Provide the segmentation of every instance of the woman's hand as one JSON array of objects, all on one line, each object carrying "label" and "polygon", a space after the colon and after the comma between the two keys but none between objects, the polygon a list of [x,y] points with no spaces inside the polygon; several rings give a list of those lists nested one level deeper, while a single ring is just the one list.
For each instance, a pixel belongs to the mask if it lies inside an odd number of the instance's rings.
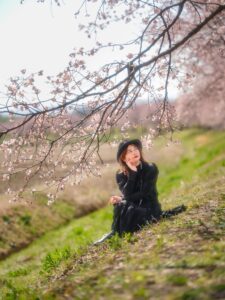
[{"label": "woman's hand", "polygon": [[122,197],[118,196],[111,196],[109,202],[109,203],[114,204],[118,203],[122,201]]}]

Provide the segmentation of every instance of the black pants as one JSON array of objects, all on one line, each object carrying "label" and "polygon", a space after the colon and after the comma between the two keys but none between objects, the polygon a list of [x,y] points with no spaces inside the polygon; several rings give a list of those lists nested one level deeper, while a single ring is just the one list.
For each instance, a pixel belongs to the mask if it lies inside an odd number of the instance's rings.
[{"label": "black pants", "polygon": [[149,223],[151,223],[155,221],[149,209],[138,207],[132,204],[123,204],[119,203],[114,205],[113,218],[111,229],[116,232],[121,236],[125,233],[130,232],[132,233],[139,230],[145,225]]},{"label": "black pants", "polygon": [[133,204],[129,203],[124,204],[119,202],[118,204],[114,204],[113,221],[111,227],[112,230],[118,233],[120,237],[124,234],[122,233],[130,232],[132,233],[141,229],[144,225],[158,222],[162,218],[169,218],[182,212],[186,210],[187,207],[183,205],[178,206],[168,210],[160,211],[160,213],[156,215],[151,212],[151,209],[141,208],[143,207],[138,207]]}]

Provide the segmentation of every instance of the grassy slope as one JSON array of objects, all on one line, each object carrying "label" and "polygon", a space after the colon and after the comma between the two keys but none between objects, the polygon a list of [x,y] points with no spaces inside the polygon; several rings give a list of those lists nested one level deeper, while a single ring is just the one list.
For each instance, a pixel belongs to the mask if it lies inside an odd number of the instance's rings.
[{"label": "grassy slope", "polygon": [[2,299],[35,299],[36,295],[43,299],[63,299],[63,295],[68,295],[69,299],[119,299],[147,299],[156,297],[162,299],[215,299],[224,294],[225,290],[223,279],[225,273],[224,241],[222,237],[224,229],[225,171],[225,133],[209,131],[189,130],[180,134],[185,150],[184,155],[179,163],[164,166],[159,164],[160,172],[158,187],[160,198],[164,209],[183,203],[189,206],[187,212],[175,217],[147,227],[132,237],[128,236],[122,240],[115,238],[109,242],[96,247],[91,246],[90,242],[109,229],[111,222],[112,212],[111,207],[107,207],[80,219],[72,222],[68,225],[46,235],[33,243],[30,247],[11,257],[0,264],[1,288]]},{"label": "grassy slope", "polygon": [[[20,250],[28,245],[33,241],[47,232],[47,231],[55,229],[69,222],[73,219],[85,215],[106,205],[109,192],[112,188],[111,186],[104,192],[102,191],[108,184],[101,182],[99,178],[95,178],[91,182],[88,178],[78,186],[74,187],[68,187],[64,193],[61,193],[60,197],[50,206],[46,205],[48,200],[46,194],[42,192],[36,192],[31,195],[27,193],[24,198],[28,201],[28,205],[15,203],[11,204],[6,203],[7,207],[3,208],[2,199],[0,194],[0,259],[5,258],[11,254]],[[89,189],[85,188],[89,182]]]}]

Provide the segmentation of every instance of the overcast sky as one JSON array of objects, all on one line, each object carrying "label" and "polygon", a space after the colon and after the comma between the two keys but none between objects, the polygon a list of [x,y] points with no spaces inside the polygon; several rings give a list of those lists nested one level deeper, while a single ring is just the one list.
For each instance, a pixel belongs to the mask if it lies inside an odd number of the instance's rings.
[{"label": "overcast sky", "polygon": [[[0,0],[0,35],[1,39],[0,54],[0,88],[1,90],[9,77],[19,75],[21,70],[25,68],[28,72],[35,72],[40,70],[44,70],[46,75],[53,75],[63,70],[69,60],[69,55],[75,46],[87,45],[88,41],[78,32],[74,15],[79,2],[78,0],[65,0],[60,8],[55,5],[51,6],[49,1],[37,4],[37,0],[27,0],[21,5],[19,0]],[[128,34],[117,29],[114,33],[117,37],[120,35],[122,40]],[[177,90],[173,87],[169,93],[171,97],[176,96]],[[110,37],[106,33],[105,38]]]},{"label": "overcast sky", "polygon": [[37,71],[43,69],[48,73],[54,74],[62,70],[65,66],[69,59],[68,55],[72,52],[76,39],[75,22],[70,3],[75,1],[68,1],[67,5],[63,5],[60,9],[55,4],[52,8],[49,4],[38,4],[33,0],[26,0],[22,6],[19,0],[0,0],[0,35],[1,39],[0,56],[0,76],[1,84],[11,76],[19,74],[20,70],[25,68],[31,72]]}]

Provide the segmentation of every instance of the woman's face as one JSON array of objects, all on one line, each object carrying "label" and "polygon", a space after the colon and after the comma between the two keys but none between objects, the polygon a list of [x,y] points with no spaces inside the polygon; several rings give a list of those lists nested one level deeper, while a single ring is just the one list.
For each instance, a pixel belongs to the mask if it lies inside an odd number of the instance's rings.
[{"label": "woman's face", "polygon": [[135,165],[139,163],[141,157],[140,152],[137,146],[132,144],[128,146],[126,152],[124,160],[126,163],[127,161],[130,162],[130,163]]}]

